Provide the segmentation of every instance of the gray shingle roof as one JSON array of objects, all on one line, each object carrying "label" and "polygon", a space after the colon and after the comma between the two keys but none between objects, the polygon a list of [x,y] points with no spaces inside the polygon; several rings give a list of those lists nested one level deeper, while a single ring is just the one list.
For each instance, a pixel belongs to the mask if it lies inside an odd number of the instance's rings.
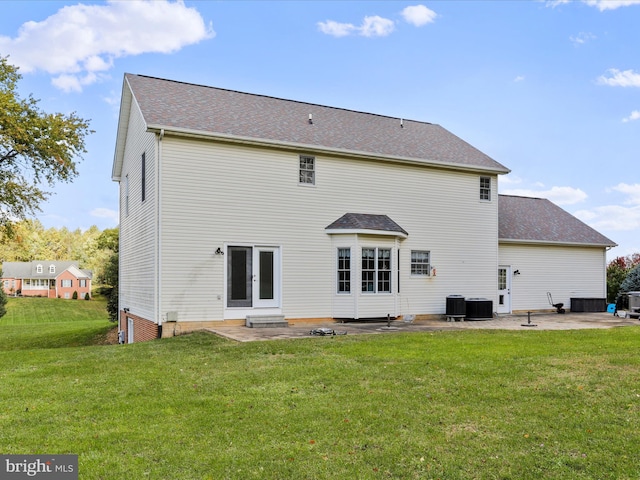
[{"label": "gray shingle roof", "polygon": [[[289,100],[131,74],[126,74],[123,95],[123,109],[131,105],[126,86],[130,87],[149,129],[157,131],[192,133],[272,144],[292,148],[389,158],[404,161],[499,173],[509,173],[507,168],[440,126],[424,122],[405,120],[391,117]],[[122,145],[117,145],[114,166],[114,179],[119,176],[119,156],[123,153]],[[121,110],[119,137],[123,135],[127,120]],[[308,120],[311,113],[312,123]]]},{"label": "gray shingle roof", "polygon": [[505,195],[499,195],[499,241],[510,241],[531,242],[610,247],[617,244],[550,201],[546,199]]},{"label": "gray shingle roof", "polygon": [[[37,260],[29,262],[4,262],[2,265],[2,274],[3,278],[18,278],[16,279],[28,278],[37,279],[35,278],[50,279],[55,278],[70,267],[77,267],[79,262],[71,261],[59,261]],[[79,270],[84,274],[86,278],[92,278],[92,272],[88,270]],[[52,265],[56,268],[54,273],[49,273],[49,267]],[[42,272],[38,273],[37,268],[38,264],[42,266]]]},{"label": "gray shingle roof", "polygon": [[326,227],[326,230],[361,230],[382,231],[400,233],[406,236],[408,233],[388,216],[383,215],[351,213],[347,213]]}]

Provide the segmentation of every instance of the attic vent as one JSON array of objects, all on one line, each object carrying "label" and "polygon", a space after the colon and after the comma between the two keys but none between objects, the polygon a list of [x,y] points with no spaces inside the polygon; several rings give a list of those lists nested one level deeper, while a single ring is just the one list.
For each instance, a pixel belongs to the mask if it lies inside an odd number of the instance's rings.
[{"label": "attic vent", "polygon": [[313,124],[313,117],[311,113],[310,113],[308,118],[308,122],[309,124]]},{"label": "attic vent", "polygon": [[402,117],[400,120],[400,127],[403,128],[404,128],[403,121]]}]

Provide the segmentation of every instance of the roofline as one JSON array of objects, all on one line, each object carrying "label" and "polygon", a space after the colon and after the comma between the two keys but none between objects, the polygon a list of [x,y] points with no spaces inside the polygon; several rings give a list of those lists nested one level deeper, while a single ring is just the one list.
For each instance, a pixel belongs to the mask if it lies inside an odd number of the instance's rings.
[{"label": "roofline", "polygon": [[338,155],[343,157],[372,159],[397,163],[424,166],[431,166],[454,170],[501,174],[509,174],[511,169],[487,168],[475,166],[467,166],[456,163],[444,162],[429,160],[419,160],[408,157],[375,155],[369,152],[325,147],[320,145],[286,142],[225,134],[154,124],[148,124],[147,132],[159,134],[163,131],[165,136],[171,134],[185,137],[217,140],[226,143],[231,143],[270,148],[300,151],[300,150],[311,151],[333,155]]},{"label": "roofline", "polygon": [[326,233],[332,235],[332,234],[367,235],[376,235],[391,236],[403,238],[407,238],[408,234],[404,232],[399,231],[381,230],[374,229],[356,228],[344,229],[336,228],[331,229],[325,229]]},{"label": "roofline", "polygon": [[514,244],[544,245],[555,246],[569,246],[588,247],[595,248],[593,247],[604,248],[611,248],[619,245],[615,243],[590,243],[568,242],[557,241],[539,240],[508,239],[503,238],[499,238],[497,243]]}]

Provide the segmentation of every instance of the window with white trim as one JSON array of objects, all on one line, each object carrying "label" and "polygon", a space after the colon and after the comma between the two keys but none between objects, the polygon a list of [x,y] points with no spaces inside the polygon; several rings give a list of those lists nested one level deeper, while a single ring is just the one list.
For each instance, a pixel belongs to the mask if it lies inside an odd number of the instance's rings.
[{"label": "window with white trim", "polygon": [[42,265],[37,265],[36,268],[36,272],[38,273],[42,273]]},{"label": "window with white trim", "polygon": [[50,265],[49,268],[49,273],[55,273],[55,265]]},{"label": "window with white trim", "polygon": [[491,201],[491,177],[480,177],[480,190],[479,192],[480,196],[480,200]]},{"label": "window with white trim", "polygon": [[391,293],[391,249],[379,248],[362,248],[362,255],[361,277],[362,281],[362,292],[369,293]]},{"label": "window with white trim", "polygon": [[430,252],[423,250],[411,250],[411,275],[426,276],[431,276],[430,256]]},{"label": "window with white trim", "polygon": [[315,157],[309,156],[300,155],[299,160],[299,184],[314,185],[315,183]]},{"label": "window with white trim", "polygon": [[124,186],[125,192],[125,215],[128,216],[129,214],[129,175],[126,175],[125,178],[125,188]]},{"label": "window with white trim", "polygon": [[72,287],[72,280],[70,279],[64,279],[62,280],[61,281],[61,287],[69,288]]},{"label": "window with white trim", "polygon": [[338,293],[351,293],[351,248],[338,248],[337,257],[337,289]]},{"label": "window with white trim", "polygon": [[83,287],[83,288],[87,286],[87,280],[85,279],[80,279],[78,280],[79,284],[79,287]]}]

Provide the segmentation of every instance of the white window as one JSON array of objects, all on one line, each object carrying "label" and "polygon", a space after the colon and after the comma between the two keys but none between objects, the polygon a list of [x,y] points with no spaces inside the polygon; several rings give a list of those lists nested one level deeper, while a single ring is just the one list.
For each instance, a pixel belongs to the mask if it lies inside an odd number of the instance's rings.
[{"label": "white window", "polygon": [[72,280],[70,279],[63,279],[61,282],[61,286],[64,287],[68,288],[72,287]]},{"label": "white window", "polygon": [[362,248],[362,269],[361,273],[362,281],[362,292],[373,293],[391,293],[391,250],[380,248]]},{"label": "white window", "polygon": [[480,177],[480,200],[490,201],[491,199],[491,178],[489,177]]},{"label": "white window", "polygon": [[55,265],[50,265],[49,268],[49,273],[55,273]]},{"label": "white window", "polygon": [[302,154],[299,158],[299,183],[302,184],[315,185],[315,158],[311,156],[302,156]]},{"label": "white window", "polygon": [[38,264],[36,268],[37,273],[43,273],[43,266],[40,264]]},{"label": "white window", "polygon": [[426,250],[411,250],[411,275],[431,275],[431,253]]},{"label": "white window", "polygon": [[80,279],[78,280],[79,284],[79,287],[86,287],[86,279]]},{"label": "white window", "polygon": [[351,291],[350,285],[351,285],[351,248],[338,248],[337,265],[337,287],[338,293],[350,293]]},{"label": "white window", "polygon": [[126,175],[125,180],[125,215],[128,216],[129,214],[129,177],[130,176]]}]

